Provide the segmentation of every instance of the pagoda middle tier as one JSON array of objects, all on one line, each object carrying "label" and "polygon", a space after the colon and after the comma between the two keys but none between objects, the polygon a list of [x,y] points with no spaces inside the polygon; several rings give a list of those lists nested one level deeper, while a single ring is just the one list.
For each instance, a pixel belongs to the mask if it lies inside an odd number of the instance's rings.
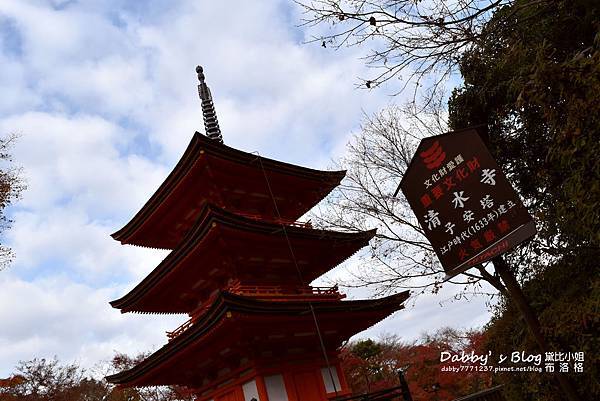
[{"label": "pagoda middle tier", "polygon": [[209,202],[234,213],[258,219],[289,223],[296,221],[335,188],[345,175],[345,171],[320,171],[274,160],[238,150],[208,138],[196,132],[180,160],[170,174],[147,202],[129,222],[111,236],[123,244],[128,244],[165,249],[174,249],[191,227],[204,203]]},{"label": "pagoda middle tier", "polygon": [[[341,299],[339,293],[333,289],[328,291],[312,288],[306,285],[345,260],[368,243],[375,234],[375,230],[354,233],[319,230],[297,225],[286,226],[284,236],[282,226],[276,223],[256,220],[235,214],[205,202],[200,211],[198,218],[184,239],[154,270],[126,295],[110,304],[124,312],[169,313],[187,313],[191,315],[199,308],[203,307],[211,295],[223,288],[234,293],[250,295],[258,298],[288,300],[305,298],[318,299],[328,298]],[[290,252],[290,245],[293,250],[293,260]]]}]

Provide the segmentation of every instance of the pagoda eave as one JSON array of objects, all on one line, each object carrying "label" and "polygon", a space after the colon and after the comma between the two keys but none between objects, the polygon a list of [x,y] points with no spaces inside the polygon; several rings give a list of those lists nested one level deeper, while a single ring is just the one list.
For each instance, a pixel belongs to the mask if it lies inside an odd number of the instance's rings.
[{"label": "pagoda eave", "polygon": [[[297,268],[288,250],[282,225],[245,218],[228,212],[213,205],[205,204],[199,218],[179,247],[174,250],[145,278],[128,293],[110,304],[123,312],[178,313],[189,313],[220,286],[215,283],[220,271],[224,277],[236,273],[239,277],[256,276],[272,270],[292,283],[299,281]],[[375,234],[376,230],[355,233],[326,231],[303,227],[285,226],[285,233],[293,245],[295,262],[301,266],[303,281],[310,282],[331,268],[347,259],[365,245]],[[199,287],[194,292],[188,289],[199,282],[212,283],[205,288]],[[219,243],[226,243],[235,257],[228,255],[219,247]],[[280,260],[271,268],[269,258]],[[264,262],[248,262],[252,259],[260,260]],[[197,295],[203,290],[207,295]]]},{"label": "pagoda eave", "polygon": [[[182,333],[135,367],[108,377],[108,381],[114,384],[130,386],[142,386],[175,384],[198,387],[197,374],[192,382],[186,382],[178,376],[166,381],[164,369],[178,364],[184,364],[190,372],[190,361],[199,361],[210,360],[209,353],[224,351],[214,346],[219,339],[225,344],[232,342],[231,338],[257,337],[263,339],[260,345],[255,338],[249,340],[252,344],[249,349],[269,350],[275,347],[293,347],[295,342],[299,344],[308,343],[318,350],[318,342],[316,334],[309,335],[303,332],[313,331],[315,327],[311,312],[311,306],[317,317],[324,341],[329,345],[328,349],[334,349],[354,334],[364,330],[394,312],[403,308],[402,303],[409,297],[408,290],[402,293],[375,300],[357,300],[338,302],[315,302],[311,304],[306,302],[284,303],[262,301],[225,292],[221,292],[200,321]],[[276,333],[282,329],[301,332],[278,341]],[[197,368],[199,374],[205,372],[208,368]],[[213,346],[205,346],[209,341],[213,342]],[[201,362],[193,366],[201,366]]]},{"label": "pagoda eave", "polygon": [[[264,192],[266,186],[265,175],[267,176],[278,204],[277,210],[273,209],[273,200],[263,197],[261,201],[263,211],[246,212],[257,214],[264,218],[280,218],[287,221],[294,221],[305,213],[336,187],[345,175],[345,171],[321,171],[282,162],[238,150],[209,139],[200,133],[196,132],[179,162],[158,189],[132,219],[122,228],[110,236],[122,243],[162,249],[172,249],[183,235],[186,222],[190,218],[180,214],[199,208],[193,199],[204,199],[241,214],[245,214],[244,208],[234,202],[235,192],[242,191],[245,205],[255,192]],[[236,166],[239,174],[231,193],[226,196],[222,193],[233,178],[218,177],[229,164]],[[216,165],[211,170],[210,165]]]}]

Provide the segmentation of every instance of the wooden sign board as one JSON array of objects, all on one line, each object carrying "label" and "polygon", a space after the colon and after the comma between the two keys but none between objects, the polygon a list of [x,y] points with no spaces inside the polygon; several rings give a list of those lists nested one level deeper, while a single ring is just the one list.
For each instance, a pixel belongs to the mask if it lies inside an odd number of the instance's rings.
[{"label": "wooden sign board", "polygon": [[448,276],[454,276],[473,266],[489,260],[511,249],[536,234],[535,225],[515,190],[506,178],[475,129],[466,129],[423,139],[402,180],[400,186]]}]

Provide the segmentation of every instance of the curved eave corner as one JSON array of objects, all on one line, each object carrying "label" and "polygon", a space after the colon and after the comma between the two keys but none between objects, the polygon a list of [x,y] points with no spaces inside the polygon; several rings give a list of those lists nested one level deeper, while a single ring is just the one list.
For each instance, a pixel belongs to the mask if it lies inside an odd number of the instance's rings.
[{"label": "curved eave corner", "polygon": [[346,170],[330,171],[312,169],[307,167],[299,166],[241,151],[227,146],[210,139],[196,131],[193,137],[181,158],[173,169],[155,192],[126,225],[112,234],[111,237],[123,244],[129,244],[129,239],[135,235],[146,223],[165,200],[169,198],[177,183],[185,177],[201,154],[205,151],[218,157],[223,157],[242,164],[247,163],[258,158],[262,161],[261,166],[268,170],[290,174],[316,180],[320,178],[320,182],[326,182],[328,186],[324,196],[328,194],[339,184],[346,174]]},{"label": "curved eave corner", "polygon": [[[272,233],[280,228],[279,224],[270,222],[258,221],[237,215],[209,203],[205,203],[194,225],[179,246],[163,259],[158,266],[131,290],[126,294],[119,298],[110,302],[110,305],[124,313],[132,311],[146,313],[185,313],[189,311],[181,310],[148,311],[136,308],[136,304],[143,298],[145,293],[153,289],[166,275],[171,273],[178,265],[175,261],[186,257],[208,233],[215,223],[225,224],[243,230],[266,233]],[[287,229],[290,236],[300,238],[308,238],[316,240],[329,238],[334,241],[340,241],[354,244],[355,250],[346,256],[344,260],[350,257],[368,244],[371,239],[376,235],[376,229],[360,232],[345,232],[324,230],[309,228],[289,226]]]},{"label": "curved eave corner", "polygon": [[[255,314],[259,315],[265,313],[293,315],[306,313],[306,302],[278,303],[270,301],[259,300],[222,291],[212,304],[201,324],[194,326],[161,348],[137,365],[127,370],[106,377],[107,381],[116,385],[131,386],[136,386],[135,382],[151,371],[166,362],[187,345],[201,337],[222,318],[227,311]],[[313,303],[316,312],[331,313],[338,311],[348,311],[352,312],[371,311],[377,312],[387,308],[386,316],[404,308],[403,302],[409,298],[409,290],[378,299],[351,300],[338,303],[320,302]]]},{"label": "curved eave corner", "polygon": [[119,310],[122,314],[126,313],[131,312],[130,308],[127,307],[126,296],[117,299],[109,302],[112,308]]}]

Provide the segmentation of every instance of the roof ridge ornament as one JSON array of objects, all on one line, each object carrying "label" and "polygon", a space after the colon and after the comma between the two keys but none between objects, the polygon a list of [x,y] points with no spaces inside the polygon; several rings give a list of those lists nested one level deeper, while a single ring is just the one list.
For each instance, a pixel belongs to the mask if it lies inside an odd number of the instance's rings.
[{"label": "roof ridge ornament", "polygon": [[205,76],[203,72],[203,68],[197,65],[196,70],[200,83],[198,86],[198,91],[201,102],[206,136],[211,139],[223,143],[223,139],[219,125],[210,89],[208,87],[205,82]]}]

